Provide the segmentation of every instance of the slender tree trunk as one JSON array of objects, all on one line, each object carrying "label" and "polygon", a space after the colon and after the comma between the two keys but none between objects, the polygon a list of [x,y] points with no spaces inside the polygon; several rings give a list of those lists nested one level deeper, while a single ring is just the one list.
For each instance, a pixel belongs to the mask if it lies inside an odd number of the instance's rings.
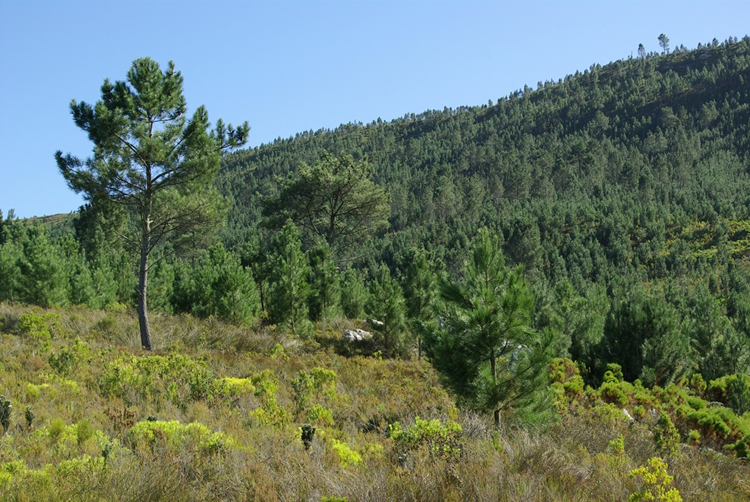
[{"label": "slender tree trunk", "polygon": [[[493,348],[490,360],[491,364],[491,368],[493,383],[493,387],[497,388],[497,371],[495,353]],[[494,419],[495,429],[499,429],[500,423],[500,413],[501,409],[497,408],[494,412]]]},{"label": "slender tree trunk", "polygon": [[267,311],[265,303],[265,289],[264,280],[260,280],[257,284],[258,284],[258,289],[260,297],[261,309],[261,310],[264,316],[267,312]]},{"label": "slender tree trunk", "polygon": [[138,307],[138,315],[142,348],[151,352],[152,348],[148,318],[147,297],[148,273],[149,242],[150,228],[150,218],[147,217],[143,231],[141,246],[141,252],[139,274]]},{"label": "slender tree trunk", "polygon": [[493,348],[490,360],[491,366],[492,380],[493,386],[497,386],[497,375],[496,360],[494,352]]}]

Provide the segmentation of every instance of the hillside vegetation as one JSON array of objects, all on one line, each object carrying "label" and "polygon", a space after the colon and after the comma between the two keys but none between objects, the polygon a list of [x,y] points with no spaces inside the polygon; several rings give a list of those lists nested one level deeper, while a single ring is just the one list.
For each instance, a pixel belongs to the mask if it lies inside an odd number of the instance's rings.
[{"label": "hillside vegetation", "polygon": [[[2,403],[13,403],[0,439],[0,495],[3,500],[551,500],[620,500],[661,487],[679,490],[684,500],[739,500],[750,497],[750,467],[704,447],[683,445],[657,416],[660,409],[680,417],[677,427],[688,426],[690,412],[670,412],[678,407],[708,411],[691,385],[651,391],[621,382],[613,372],[598,390],[585,390],[571,362],[558,360],[548,374],[558,394],[559,421],[542,429],[529,429],[509,419],[496,431],[485,417],[456,409],[428,363],[349,355],[338,331],[351,324],[318,325],[314,342],[260,328],[244,329],[211,320],[202,322],[190,317],[159,316],[153,322],[160,335],[155,351],[145,356],[136,345],[138,330],[135,312],[30,309],[0,305]],[[694,445],[715,446],[724,433],[701,424],[689,435]],[[645,476],[628,476],[641,466],[653,474],[665,466],[648,460],[664,456],[671,481],[644,482]],[[304,423],[316,429],[307,447],[301,438]],[[633,411],[633,423],[619,409],[624,406]],[[723,408],[711,408],[724,416],[735,416]],[[739,432],[733,428],[726,440],[736,440]]]},{"label": "hillside vegetation", "polygon": [[[615,62],[519,91],[486,105],[436,111],[312,132],[224,156],[212,195],[211,216],[228,221],[215,231],[186,230],[179,240],[155,240],[148,268],[148,304],[153,313],[153,352],[138,346],[138,248],[124,240],[140,222],[95,198],[75,216],[26,221],[0,215],[0,432],[0,498],[12,500],[342,500],[649,500],[738,500],[750,497],[748,459],[750,417],[750,37]],[[191,198],[166,191],[159,203],[168,221],[170,201]],[[372,334],[348,343],[341,334],[359,328]]]}]

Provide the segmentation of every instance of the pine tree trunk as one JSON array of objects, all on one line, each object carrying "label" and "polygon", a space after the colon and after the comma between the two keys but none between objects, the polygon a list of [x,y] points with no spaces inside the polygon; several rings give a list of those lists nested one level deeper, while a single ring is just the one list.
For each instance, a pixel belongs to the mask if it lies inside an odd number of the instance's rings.
[{"label": "pine tree trunk", "polygon": [[[490,360],[491,364],[491,368],[493,383],[493,387],[496,388],[497,386],[497,371],[495,354],[493,347],[492,354]],[[501,409],[499,408],[494,411],[494,416],[495,430],[499,429],[500,423],[500,413]]]},{"label": "pine tree trunk", "polygon": [[150,219],[146,218],[145,226],[142,238],[139,274],[138,307],[138,315],[142,348],[151,352],[152,348],[148,318],[147,297],[148,273],[149,242],[150,228]]}]

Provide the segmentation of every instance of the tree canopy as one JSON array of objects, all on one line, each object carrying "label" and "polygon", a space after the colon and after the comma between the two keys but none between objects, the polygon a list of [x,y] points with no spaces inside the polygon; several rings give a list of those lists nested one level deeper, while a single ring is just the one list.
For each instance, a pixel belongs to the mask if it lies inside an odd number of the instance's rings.
[{"label": "tree canopy", "polygon": [[302,163],[296,172],[277,180],[280,187],[278,194],[264,200],[263,214],[269,225],[279,227],[289,218],[310,234],[323,240],[335,251],[341,252],[346,245],[360,241],[387,225],[389,213],[388,196],[384,188],[375,185],[370,179],[374,171],[366,158],[355,161],[351,155],[333,156],[325,152],[321,159],[312,166]]}]

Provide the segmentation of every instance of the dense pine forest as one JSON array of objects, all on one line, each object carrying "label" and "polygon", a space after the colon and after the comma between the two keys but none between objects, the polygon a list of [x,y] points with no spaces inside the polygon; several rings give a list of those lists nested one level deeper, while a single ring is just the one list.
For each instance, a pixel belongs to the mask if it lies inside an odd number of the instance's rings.
[{"label": "dense pine forest", "polygon": [[[248,129],[219,126],[200,138],[226,152],[199,176],[182,178],[154,200],[154,221],[173,221],[181,208],[191,216],[176,239],[163,232],[138,241],[139,221],[131,206],[94,190],[74,159],[58,154],[58,162],[71,188],[94,193],[77,214],[31,221],[0,214],[0,432],[0,494],[11,500],[49,499],[122,500],[626,500],[741,500],[750,498],[750,262],[750,37],[670,50],[667,37],[660,38],[662,49],[524,88],[483,105],[407,114],[396,120],[342,125],[334,130],[309,131],[254,148],[240,149]],[[148,307],[152,313],[153,347],[143,342],[146,286],[137,264],[148,247]],[[99,110],[73,109],[77,125],[94,128]],[[164,471],[178,483],[144,474]],[[117,100],[116,85],[103,99]],[[197,112],[186,131],[203,120]]]}]

